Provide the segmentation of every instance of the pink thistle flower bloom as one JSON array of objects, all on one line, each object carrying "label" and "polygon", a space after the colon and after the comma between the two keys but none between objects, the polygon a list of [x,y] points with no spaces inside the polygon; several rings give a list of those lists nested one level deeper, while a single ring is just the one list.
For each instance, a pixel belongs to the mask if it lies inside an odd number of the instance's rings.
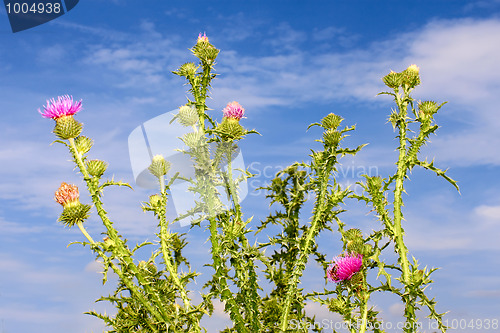
[{"label": "pink thistle flower bloom", "polygon": [[224,117],[226,118],[230,118],[234,119],[239,120],[242,118],[246,118],[244,116],[244,112],[245,110],[238,102],[234,101],[229,103],[228,103],[226,107],[223,109]]},{"label": "pink thistle flower bloom", "polygon": [[203,33],[203,36],[200,32],[197,40],[197,44],[198,43],[204,42],[209,43],[209,40],[207,36],[206,37],[206,33]]},{"label": "pink thistle flower bloom", "polygon": [[362,266],[362,254],[353,255],[355,254],[345,254],[340,256],[335,257],[332,262],[327,271],[328,279],[334,282],[346,281],[352,278],[352,276],[360,270]]},{"label": "pink thistle flower bloom", "polygon": [[64,182],[60,185],[60,186],[58,190],[56,192],[54,197],[55,201],[62,205],[63,207],[72,206],[79,202],[79,191],[77,186],[75,185],[70,185]]},{"label": "pink thistle flower bloom", "polygon": [[55,120],[62,117],[67,116],[71,116],[75,114],[80,111],[82,107],[81,104],[82,104],[81,100],[78,102],[73,103],[73,97],[66,95],[64,96],[59,96],[56,102],[56,99],[47,100],[47,106],[44,106],[44,112],[42,112],[38,109],[39,113],[45,118],[51,118]]}]

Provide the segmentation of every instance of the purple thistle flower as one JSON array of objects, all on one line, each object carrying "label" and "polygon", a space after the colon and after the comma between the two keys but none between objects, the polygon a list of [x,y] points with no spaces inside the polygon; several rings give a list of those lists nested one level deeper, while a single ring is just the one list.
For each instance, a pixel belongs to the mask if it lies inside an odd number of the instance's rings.
[{"label": "purple thistle flower", "polygon": [[361,254],[346,254],[348,253],[335,257],[332,262],[327,271],[327,275],[329,280],[336,282],[345,281],[351,279],[354,274],[358,272],[361,268],[363,263]]},{"label": "purple thistle flower", "polygon": [[57,102],[53,97],[51,100],[47,100],[47,106],[44,106],[44,112],[42,112],[38,109],[39,113],[45,118],[51,118],[55,120],[62,117],[67,116],[71,116],[75,114],[81,110],[82,106],[81,107],[82,102],[81,101],[73,103],[73,97],[68,95],[58,97]]},{"label": "purple thistle flower", "polygon": [[244,117],[244,112],[245,110],[238,102],[235,101],[228,103],[226,107],[223,109],[224,117],[227,118],[231,118],[239,120]]},{"label": "purple thistle flower", "polygon": [[204,42],[208,43],[209,41],[208,36],[207,38],[206,33],[203,33],[203,36],[200,32],[197,40],[197,43]]}]

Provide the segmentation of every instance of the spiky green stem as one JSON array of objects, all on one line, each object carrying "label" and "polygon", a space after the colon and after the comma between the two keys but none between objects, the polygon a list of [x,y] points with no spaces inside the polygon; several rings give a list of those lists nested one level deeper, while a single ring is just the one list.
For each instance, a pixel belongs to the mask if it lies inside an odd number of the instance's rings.
[{"label": "spiky green stem", "polygon": [[[173,261],[170,250],[167,244],[167,240],[170,239],[166,217],[163,211],[160,217],[160,241],[165,264],[170,276],[173,280],[179,291],[185,307],[188,312],[191,307],[189,298],[185,289],[178,276],[178,273],[176,267],[174,269]],[[164,177],[159,177],[159,180],[163,202],[166,203],[167,199],[167,195],[165,187],[165,181]]]},{"label": "spiky green stem", "polygon": [[290,276],[282,313],[280,327],[281,331],[287,331],[289,314],[292,300],[297,290],[297,286],[305,268],[310,252],[311,243],[317,234],[318,232],[319,221],[326,204],[326,200],[322,200],[326,195],[328,187],[328,176],[331,169],[323,170],[323,174],[320,175],[319,180],[320,188],[317,197],[317,206],[315,210],[316,213],[313,217],[313,219],[309,228],[302,247],[294,268]]},{"label": "spiky green stem", "polygon": [[139,301],[146,307],[155,318],[161,322],[163,322],[167,315],[161,305],[161,301],[159,297],[149,286],[147,282],[137,269],[131,258],[131,254],[123,241],[118,235],[102,206],[99,196],[100,196],[98,186],[88,172],[81,155],[77,149],[73,138],[68,139],[71,148],[70,150],[80,171],[82,174],[91,195],[92,201],[96,209],[98,214],[107,230],[108,237],[115,243],[118,254],[122,259],[127,267],[132,272],[139,282],[150,295],[154,295],[159,311],[155,309],[132,282],[117,268],[120,274],[117,273],[131,291],[137,296]]},{"label": "spiky green stem", "polygon": [[404,181],[406,177],[407,168],[406,161],[407,127],[407,123],[406,121],[408,104],[406,100],[408,96],[405,90],[405,95],[402,101],[399,94],[396,91],[396,100],[398,107],[399,120],[398,120],[397,125],[399,129],[399,153],[397,165],[396,182],[394,193],[394,233],[396,245],[396,248],[400,257],[400,262],[402,270],[402,275],[403,283],[407,284],[410,275],[409,264],[407,256],[408,251],[403,241],[404,232],[402,225],[403,216],[402,211],[403,202],[402,198],[402,194],[404,190]]}]

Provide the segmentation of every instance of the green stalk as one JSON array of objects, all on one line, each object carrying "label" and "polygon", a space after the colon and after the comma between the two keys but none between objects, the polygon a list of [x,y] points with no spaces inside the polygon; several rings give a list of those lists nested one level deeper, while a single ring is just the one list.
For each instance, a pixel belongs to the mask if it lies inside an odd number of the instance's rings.
[{"label": "green stalk", "polygon": [[[214,183],[208,179],[205,179],[207,191],[204,191],[204,195],[208,208],[210,239],[212,251],[212,258],[214,265],[215,275],[218,279],[218,283],[220,284],[221,292],[221,299],[229,304],[231,317],[234,321],[238,332],[248,332],[248,331],[244,324],[244,320],[239,310],[240,306],[235,301],[229,288],[225,274],[221,274],[224,270],[225,266],[222,259],[221,248],[218,238],[219,234],[217,228],[217,224],[214,207],[218,204],[218,199],[215,192]],[[206,149],[204,158],[210,159],[209,155]],[[213,170],[210,170],[210,175],[213,175]]]},{"label": "green stalk", "polygon": [[[403,215],[402,214],[402,208],[403,204],[402,195],[404,188],[403,184],[405,179],[407,170],[406,161],[407,126],[406,118],[408,102],[402,102],[398,93],[396,93],[396,100],[399,111],[399,120],[397,124],[399,129],[399,155],[397,165],[396,183],[394,193],[394,231],[396,246],[400,259],[402,271],[402,278],[405,285],[409,282],[410,273],[407,255],[408,251],[403,241],[404,232],[402,226]],[[405,92],[405,99],[409,96],[405,90]]]},{"label": "green stalk", "polygon": [[365,289],[364,291],[366,284],[366,273],[364,273],[363,276],[363,290],[360,292],[362,293],[360,297],[359,298],[361,302],[360,309],[362,323],[360,324],[362,325],[360,329],[359,333],[363,333],[366,331],[367,325],[368,308],[368,304],[367,304],[370,297],[370,295]]},{"label": "green stalk", "polygon": [[[237,227],[239,232],[239,228],[243,228],[242,214],[237,191],[237,186],[233,180],[232,165],[232,150],[233,146],[231,142],[226,153],[228,162],[227,165],[227,175],[230,198],[232,199],[236,216],[235,220],[230,228],[232,228],[231,232],[234,232],[234,224],[238,223]],[[247,281],[240,281],[239,289],[246,291],[248,296],[253,298],[256,300],[260,298],[256,290],[257,286],[255,282],[256,278],[255,267],[252,260],[246,264],[249,266],[248,271],[243,271],[241,265],[239,265],[240,258],[238,258],[235,263],[235,270],[239,269],[245,273],[250,273],[245,275]],[[246,312],[250,317],[249,322],[253,324],[253,329],[260,329],[260,323],[257,316],[254,315],[258,313],[258,302],[249,302],[255,306],[250,308],[245,302]],[[249,247],[248,239],[243,234],[240,238],[242,248],[246,251]],[[255,278],[252,284],[250,275]]]},{"label": "green stalk", "polygon": [[[183,285],[180,281],[177,273],[177,269],[174,268],[173,261],[170,251],[166,242],[166,240],[170,238],[166,220],[165,214],[160,214],[160,239],[162,251],[166,267],[170,274],[170,276],[179,290],[182,299],[187,310],[189,311],[191,307],[189,298],[185,289]],[[164,203],[168,199],[166,198],[165,183],[163,175],[162,177],[159,177],[162,198]]]},{"label": "green stalk", "polygon": [[[394,193],[394,227],[395,247],[399,255],[399,260],[402,271],[401,281],[408,296],[411,292],[410,287],[410,271],[408,257],[407,258],[408,250],[404,243],[404,231],[402,227],[403,216],[402,211],[403,201],[402,196],[404,189],[404,182],[407,172],[407,151],[406,147],[407,139],[407,110],[409,97],[409,89],[404,89],[404,98],[403,102],[396,90],[396,100],[399,110],[399,119],[397,123],[399,130],[399,139],[400,143],[399,150],[399,155],[397,164],[396,183]],[[404,315],[406,318],[406,322],[412,324],[415,322],[415,309],[411,298],[405,299],[405,310]],[[411,333],[411,324],[408,330]]]},{"label": "green stalk", "polygon": [[[121,279],[134,294],[139,296],[143,299],[144,303],[143,304],[149,305],[142,295],[139,291],[134,284],[124,277],[122,272],[112,261],[108,261],[109,259],[101,249],[97,247],[93,248],[98,252],[99,256],[108,262],[113,270]],[[88,233],[81,222],[77,222],[77,226],[78,226],[80,230],[89,241],[92,245],[96,245],[96,243],[93,239]],[[151,330],[156,331],[147,320],[146,324]],[[155,310],[150,307],[149,310]]]},{"label": "green stalk", "polygon": [[[154,308],[130,280],[124,276],[120,269],[116,268],[115,272],[119,275],[130,290],[135,293],[138,299],[159,322],[164,322],[167,317],[167,314],[161,305],[161,301],[154,291],[149,287],[148,283],[138,271],[131,258],[131,253],[126,247],[123,241],[118,235],[111,222],[107,216],[105,211],[99,198],[99,191],[95,183],[88,172],[80,154],[76,148],[73,137],[68,139],[70,144],[72,153],[90,192],[93,203],[97,210],[98,214],[107,230],[107,235],[117,245],[114,247],[120,251],[119,255],[125,262],[126,267],[130,269],[139,282],[150,295],[155,295],[155,299],[158,306],[159,312]],[[116,270],[120,271],[120,275],[117,271]]]},{"label": "green stalk", "polygon": [[326,200],[322,200],[325,196],[327,190],[328,176],[330,169],[326,170],[322,170],[325,172],[321,175],[320,188],[317,198],[317,205],[316,213],[314,216],[305,239],[303,249],[301,249],[299,257],[295,266],[291,274],[286,295],[284,308],[281,318],[281,323],[280,327],[282,331],[286,331],[288,324],[288,319],[292,298],[295,297],[298,283],[304,269],[305,269],[306,263],[310,253],[310,244],[311,242],[317,234],[318,223],[325,206]]},{"label": "green stalk", "polygon": [[95,245],[95,242],[92,237],[88,233],[84,227],[81,221],[80,221],[76,223],[78,227],[82,233],[89,241],[92,245]]},{"label": "green stalk", "polygon": [[203,74],[201,84],[201,88],[200,95],[196,97],[197,103],[196,102],[200,123],[204,134],[206,129],[205,126],[205,112],[207,108],[206,105],[206,100],[208,91],[208,87],[210,83],[211,78],[210,77],[211,68],[208,64],[207,66],[203,65]]}]

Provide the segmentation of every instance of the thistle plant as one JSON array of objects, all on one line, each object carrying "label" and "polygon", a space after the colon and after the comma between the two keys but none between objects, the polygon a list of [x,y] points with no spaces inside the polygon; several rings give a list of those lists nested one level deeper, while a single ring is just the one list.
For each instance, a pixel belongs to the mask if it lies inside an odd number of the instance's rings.
[{"label": "thistle plant", "polygon": [[[79,243],[90,248],[103,265],[103,283],[107,282],[109,270],[119,277],[114,293],[97,299],[112,303],[117,310],[113,315],[87,312],[103,320],[112,332],[201,332],[200,319],[213,314],[215,300],[221,301],[233,324],[222,332],[309,332],[322,332],[306,309],[307,302],[316,302],[341,315],[351,332],[381,331],[376,324],[382,320],[370,300],[372,292],[384,291],[398,295],[405,306],[406,332],[416,332],[417,310],[426,307],[443,332],[442,315],[435,310],[435,302],[424,293],[434,269],[419,268],[416,259],[410,262],[403,231],[403,203],[404,183],[413,167],[418,166],[431,170],[457,187],[456,183],[434,164],[418,157],[420,149],[437,129],[433,117],[442,105],[432,101],[414,102],[410,92],[421,83],[418,68],[414,64],[400,73],[391,72],[382,80],[393,91],[381,93],[394,97],[396,106],[389,119],[398,132],[399,154],[396,173],[388,178],[365,176],[365,181],[358,184],[365,190],[360,196],[337,181],[337,168],[344,156],[357,154],[364,145],[353,148],[344,147],[343,141],[356,127],[342,127],[343,118],[331,113],[308,127],[320,127],[322,134],[307,160],[295,163],[280,171],[265,189],[271,206],[277,209],[257,224],[244,213],[239,190],[242,182],[254,176],[246,170],[234,168],[233,160],[239,149],[239,142],[257,131],[246,129],[242,124],[247,112],[237,101],[229,102],[222,112],[213,114],[207,104],[212,80],[216,78],[215,61],[219,52],[205,34],[200,35],[191,51],[198,61],[185,63],[172,73],[188,81],[190,95],[173,120],[190,130],[179,138],[186,148],[179,150],[191,159],[194,171],[192,177],[177,173],[167,178],[172,166],[162,155],[154,155],[148,170],[157,180],[158,190],[142,203],[143,211],[156,217],[159,230],[154,241],[130,246],[128,241],[118,233],[104,208],[101,196],[108,186],[132,187],[127,183],[104,178],[108,163],[89,157],[94,140],[82,135],[83,125],[74,118],[82,108],[82,102],[67,96],[49,100],[41,113],[43,117],[55,120],[54,135],[67,147],[91,197],[91,204],[80,203],[78,186],[62,183],[54,199],[64,207],[59,221],[69,227],[78,226],[86,240]],[[182,252],[188,244],[186,235],[172,230],[172,223],[188,219],[192,228],[205,228],[210,250],[212,274],[196,297],[193,284],[199,276]],[[341,217],[351,199],[362,200],[372,208],[381,224],[381,229],[365,233],[342,222]],[[178,181],[187,182],[195,198],[190,209],[173,220],[167,220],[166,210],[170,187]],[[306,267],[313,259],[324,269],[324,291],[307,291],[301,283]],[[318,242],[320,233],[339,238],[338,253],[331,261]],[[102,221],[102,240],[95,240],[87,231],[84,224],[92,210]],[[151,257],[145,261],[137,259],[137,249],[151,247]],[[390,264],[384,261],[384,253],[392,249],[397,253],[398,261]],[[256,236],[262,233],[269,238],[264,242],[256,242]],[[304,212],[308,200],[312,204],[313,212]],[[419,126],[414,135],[412,129],[415,125]]]}]

